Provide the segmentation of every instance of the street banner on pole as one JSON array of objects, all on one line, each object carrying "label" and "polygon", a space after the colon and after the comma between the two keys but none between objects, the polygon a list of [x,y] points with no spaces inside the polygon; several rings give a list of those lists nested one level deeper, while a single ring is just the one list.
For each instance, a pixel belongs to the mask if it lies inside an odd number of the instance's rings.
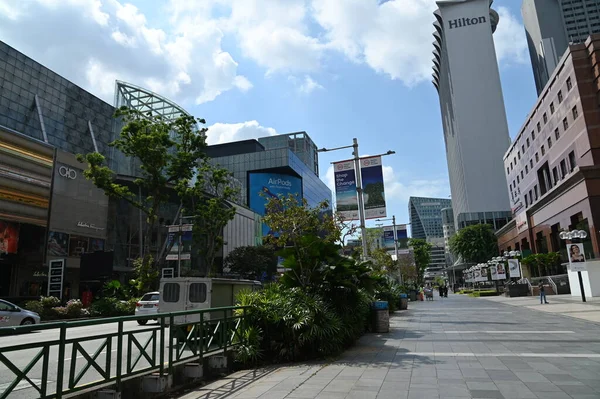
[{"label": "street banner on pole", "polygon": [[575,244],[568,244],[567,247],[568,251],[569,267],[570,271],[575,272],[585,271],[587,270],[586,266],[586,262],[583,244],[581,243],[577,243]]},{"label": "street banner on pole", "polygon": [[382,165],[381,156],[375,156],[377,157],[372,157],[361,159],[360,163],[361,167],[361,174],[363,190],[365,219],[370,219],[386,217],[386,209]]},{"label": "street banner on pole", "polygon": [[480,275],[479,282],[484,282],[488,281],[487,267],[482,267],[480,271]]},{"label": "street banner on pole", "polygon": [[509,271],[510,278],[519,278],[521,277],[519,264],[519,260],[517,259],[508,259],[508,263]]},{"label": "street banner on pole", "polygon": [[358,202],[356,178],[353,159],[345,161],[334,163],[334,174],[336,198],[336,210],[344,220],[359,220]]},{"label": "street banner on pole", "polygon": [[490,267],[491,279],[495,281],[498,280],[497,267],[497,265],[491,265]]},{"label": "street banner on pole", "polygon": [[500,280],[505,280],[506,278],[506,269],[504,263],[499,263],[496,265],[497,271],[497,279]]}]

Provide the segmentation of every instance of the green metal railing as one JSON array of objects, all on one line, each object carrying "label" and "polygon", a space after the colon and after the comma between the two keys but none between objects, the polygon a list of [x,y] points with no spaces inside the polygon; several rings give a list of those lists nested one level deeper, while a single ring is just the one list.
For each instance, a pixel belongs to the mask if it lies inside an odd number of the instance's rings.
[{"label": "green metal railing", "polygon": [[[162,375],[173,375],[175,366],[194,361],[201,363],[204,357],[225,351],[241,342],[241,337],[238,333],[245,318],[247,307],[238,306],[155,314],[150,316],[131,316],[55,323],[9,328],[0,328],[0,376],[4,382],[6,375],[15,375],[11,382],[0,384],[7,387],[2,392],[0,387],[0,399],[7,398],[18,389],[36,389],[35,398],[61,398],[65,395],[80,391],[114,385],[118,391],[123,381],[134,377],[158,372]],[[58,339],[4,346],[2,342],[4,337],[31,333],[40,331],[58,333]],[[90,326],[111,327],[115,331],[71,337],[77,328]],[[139,326],[131,321],[157,319],[158,325]],[[32,360],[25,365],[14,358],[15,353]]]}]

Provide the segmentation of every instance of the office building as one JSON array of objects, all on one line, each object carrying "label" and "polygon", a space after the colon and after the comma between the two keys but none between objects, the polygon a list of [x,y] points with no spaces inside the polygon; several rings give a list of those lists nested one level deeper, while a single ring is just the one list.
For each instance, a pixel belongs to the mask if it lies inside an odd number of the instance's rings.
[{"label": "office building", "polygon": [[506,191],[499,182],[504,178],[502,158],[510,142],[498,67],[492,34],[499,22],[498,14],[490,8],[490,0],[437,1],[439,9],[435,11],[433,83],[439,94],[453,209],[456,229],[484,222],[491,224],[498,228],[507,223],[510,218],[509,200]]},{"label": "office building", "polygon": [[538,97],[544,88],[562,56],[570,43],[575,44],[584,42],[590,34],[600,32],[600,3],[596,0],[523,0],[521,9]]},{"label": "office building", "polygon": [[[267,137],[256,140],[247,140],[209,146],[207,152],[214,163],[230,171],[235,179],[241,183],[242,199],[248,207],[261,215],[264,215],[267,198],[282,195],[293,194],[305,199],[310,207],[314,207],[323,201],[331,202],[332,196],[331,191],[318,175],[318,162],[314,162],[317,154],[315,144],[305,132],[299,132]],[[271,233],[265,225],[263,231],[265,235]]]},{"label": "office building", "polygon": [[[587,260],[597,258],[599,254],[600,200],[600,111],[598,105],[600,72],[597,67],[597,57],[600,52],[600,34],[594,34],[583,44],[570,45],[560,61],[504,158],[506,178],[515,216],[512,221],[497,232],[501,251],[519,250],[525,254],[532,253],[561,252],[563,262],[567,262],[565,241],[558,237],[562,230],[586,230],[589,236],[583,241]],[[537,274],[538,270],[528,270],[524,273]]]},{"label": "office building", "polygon": [[431,279],[442,275],[447,263],[445,252],[444,233],[442,218],[442,210],[451,207],[451,199],[418,197],[409,197],[409,215],[411,226],[411,237],[417,239],[421,239],[425,240],[431,244],[432,248],[430,252],[431,258],[430,265],[425,271],[425,275],[426,279]]},{"label": "office building", "polygon": [[[78,297],[80,290],[88,286],[95,292],[106,279],[120,278],[126,281],[134,259],[139,257],[146,216],[125,202],[108,198],[82,175],[85,165],[78,162],[75,155],[97,151],[106,157],[108,164],[116,168],[118,182],[135,186],[136,166],[108,144],[120,133],[121,125],[113,117],[116,108],[100,99],[4,43],[0,41],[0,232],[6,239],[0,243],[0,297],[38,298],[48,292],[48,261],[64,259],[63,299]],[[187,112],[173,102],[147,90],[122,82],[116,82],[117,106],[126,105],[139,110],[159,113],[166,118],[173,118]],[[254,245],[260,238],[260,217],[242,205],[236,205],[237,213],[234,220],[225,228],[224,234],[227,244],[217,258],[221,259],[236,245]],[[161,209],[161,224],[168,224],[176,220],[180,203],[174,196],[172,202]],[[150,245],[153,253],[164,253],[167,231],[163,228],[157,230]],[[102,271],[96,268],[94,259],[102,263]]]},{"label": "office building", "polygon": [[446,259],[446,263],[451,266],[454,262],[454,257],[450,251],[449,244],[450,239],[455,235],[456,231],[454,223],[454,217],[452,208],[445,208],[441,210],[444,244]]}]

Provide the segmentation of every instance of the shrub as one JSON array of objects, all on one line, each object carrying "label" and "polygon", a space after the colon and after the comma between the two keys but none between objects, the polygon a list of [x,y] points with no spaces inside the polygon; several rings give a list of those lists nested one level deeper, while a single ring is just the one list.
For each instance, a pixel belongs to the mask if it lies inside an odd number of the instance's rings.
[{"label": "shrub", "polygon": [[480,291],[474,291],[469,294],[469,296],[476,297],[480,297],[497,296],[500,294],[494,290],[482,290]]},{"label": "shrub", "polygon": [[125,301],[121,301],[115,298],[107,297],[98,300],[92,303],[89,308],[89,312],[91,316],[112,317],[125,316],[134,314],[136,300]]},{"label": "shrub", "polygon": [[[299,288],[286,289],[281,284],[270,284],[260,291],[252,292],[241,292],[238,297],[240,305],[248,305],[253,307],[246,311],[247,321],[241,335],[248,335],[251,328],[264,333],[258,338],[258,332],[251,352],[264,354],[266,358],[278,362],[295,361],[332,355],[339,353],[343,348],[346,335],[343,319],[338,315],[333,306],[326,302],[322,296],[312,293],[306,292]],[[249,342],[243,350],[250,353],[249,346],[253,344]],[[238,353],[238,359],[243,360],[245,353]]]},{"label": "shrub", "polygon": [[40,298],[40,302],[44,308],[48,309],[56,307],[61,305],[61,303],[60,299],[52,296],[46,297],[41,296],[43,297]]},{"label": "shrub", "polygon": [[28,310],[40,314],[38,315],[42,315],[44,308],[41,302],[42,301],[27,301],[24,306],[24,308]]},{"label": "shrub", "polygon": [[83,305],[81,301],[77,299],[72,299],[67,302],[66,307],[66,313],[69,317],[74,318],[76,318],[81,316],[81,312],[83,308]]}]

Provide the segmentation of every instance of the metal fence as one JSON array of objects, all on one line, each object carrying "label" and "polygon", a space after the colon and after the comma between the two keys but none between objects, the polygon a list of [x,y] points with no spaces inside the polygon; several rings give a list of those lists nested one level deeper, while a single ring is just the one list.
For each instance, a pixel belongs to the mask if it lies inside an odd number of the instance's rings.
[{"label": "metal fence", "polygon": [[[33,397],[46,398],[61,398],[65,395],[113,385],[119,390],[122,382],[131,378],[156,372],[173,375],[175,366],[189,362],[200,361],[207,356],[223,352],[241,343],[241,337],[238,333],[245,318],[247,307],[240,306],[157,314],[150,316],[131,316],[55,323],[9,328],[0,328],[0,379],[6,383],[0,385],[0,398],[4,399],[22,389],[36,390]],[[157,325],[137,326],[137,320],[157,319]],[[10,344],[9,342],[25,338],[32,342]],[[44,336],[36,342],[37,333]],[[191,318],[195,321],[184,321]]]}]

